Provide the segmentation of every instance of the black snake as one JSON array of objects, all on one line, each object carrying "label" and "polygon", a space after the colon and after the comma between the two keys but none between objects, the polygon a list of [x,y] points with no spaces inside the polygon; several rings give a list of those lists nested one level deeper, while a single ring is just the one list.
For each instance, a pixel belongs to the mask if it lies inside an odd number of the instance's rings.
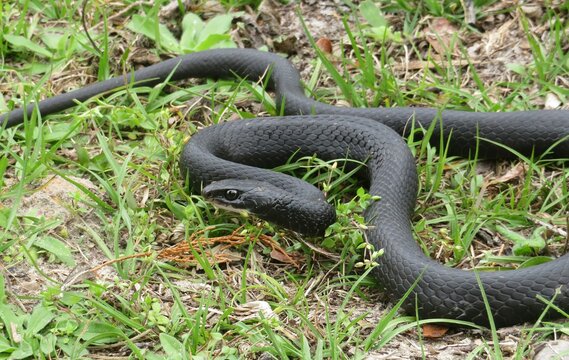
[{"label": "black snake", "polygon": [[[204,194],[215,202],[235,207],[251,208],[261,217],[301,232],[317,234],[322,232],[322,227],[314,226],[333,220],[334,215],[321,194],[299,180],[266,169],[282,164],[294,154],[298,156],[315,154],[324,159],[352,158],[366,162],[370,193],[382,197],[366,209],[365,216],[368,223],[367,238],[377,248],[386,249],[375,270],[378,279],[395,298],[399,298],[419,279],[405,306],[412,314],[417,306],[420,317],[468,320],[483,325],[489,324],[476,273],[484,290],[496,325],[501,326],[536,320],[545,308],[545,303],[536,296],[551,299],[556,293],[555,304],[565,311],[569,310],[569,255],[538,266],[511,271],[495,272],[474,272],[449,268],[428,258],[414,240],[410,220],[416,199],[417,177],[414,159],[401,137],[407,135],[412,125],[428,128],[435,120],[433,138],[437,145],[441,134],[449,143],[449,154],[466,156],[478,149],[478,156],[488,158],[509,157],[511,153],[494,143],[502,144],[523,154],[544,154],[569,159],[569,111],[533,111],[498,113],[447,111],[425,108],[400,107],[396,108],[341,108],[320,103],[305,96],[298,71],[285,59],[275,54],[245,49],[221,49],[195,53],[172,59],[30,105],[26,110],[16,109],[0,118],[0,123],[7,127],[22,123],[25,115],[30,116],[36,105],[42,116],[63,110],[92,97],[125,86],[152,86],[168,79],[241,77],[256,80],[269,73],[268,88],[275,92],[277,107],[287,115],[304,115],[236,121],[208,127],[194,135],[183,150],[180,163],[183,175],[189,175],[195,190],[205,186]],[[306,206],[297,203],[298,196],[302,200],[313,200]],[[313,215],[321,208],[322,215]]]}]

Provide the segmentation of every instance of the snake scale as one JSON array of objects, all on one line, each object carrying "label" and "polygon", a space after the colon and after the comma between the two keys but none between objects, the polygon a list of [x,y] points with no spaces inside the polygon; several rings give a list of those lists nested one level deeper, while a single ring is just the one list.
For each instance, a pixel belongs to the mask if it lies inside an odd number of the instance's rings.
[{"label": "snake scale", "polygon": [[[203,193],[210,199],[230,202],[242,195],[257,207],[253,212],[261,217],[300,232],[317,234],[323,231],[313,224],[328,222],[335,217],[321,194],[297,179],[267,170],[288,161],[291,156],[317,155],[324,160],[348,157],[365,162],[370,194],[381,197],[366,209],[365,217],[368,224],[367,239],[376,247],[386,250],[374,271],[376,276],[393,298],[398,299],[419,279],[403,308],[412,313],[417,312],[421,318],[443,318],[465,320],[487,326],[489,322],[477,277],[484,290],[495,324],[503,326],[536,320],[547,306],[537,296],[549,299],[555,296],[554,304],[565,311],[569,311],[569,256],[565,255],[553,261],[533,267],[510,271],[478,272],[449,268],[425,256],[413,237],[411,222],[416,197],[418,181],[414,159],[401,136],[407,136],[412,125],[428,128],[435,120],[433,138],[437,146],[442,135],[449,145],[449,155],[471,156],[477,148],[479,157],[492,158],[511,157],[511,153],[495,143],[502,144],[522,154],[546,154],[550,157],[569,158],[569,111],[531,111],[496,113],[444,111],[428,108],[403,107],[389,108],[348,108],[331,106],[306,97],[298,71],[288,60],[275,54],[248,49],[219,49],[194,53],[164,61],[139,70],[31,104],[25,109],[16,109],[0,117],[0,122],[5,128],[19,124],[36,108],[44,115],[64,110],[90,98],[126,86],[152,86],[165,81],[192,78],[218,78],[240,77],[255,81],[269,74],[267,85],[275,94],[277,107],[290,116],[235,121],[204,128],[192,137],[183,150],[180,161],[182,174],[189,176],[194,189],[203,189]],[[299,199],[310,202],[307,209],[295,203]],[[275,194],[283,195],[277,199],[263,200]]]}]

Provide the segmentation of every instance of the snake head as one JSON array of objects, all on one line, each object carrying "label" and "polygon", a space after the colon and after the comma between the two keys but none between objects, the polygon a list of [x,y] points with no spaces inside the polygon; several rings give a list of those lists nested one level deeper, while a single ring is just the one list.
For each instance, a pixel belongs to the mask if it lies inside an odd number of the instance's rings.
[{"label": "snake head", "polygon": [[324,234],[325,229],[335,221],[335,211],[332,205],[328,204],[318,190],[314,188],[319,193],[317,197],[300,196],[292,192],[280,188],[268,182],[254,180],[232,179],[215,181],[203,188],[202,194],[207,201],[220,208],[234,212],[250,214],[275,224],[308,236],[320,236]]},{"label": "snake head", "polygon": [[234,212],[243,213],[251,213],[259,216],[263,215],[263,211],[270,203],[273,199],[273,194],[277,189],[272,185],[263,181],[229,179],[227,180],[215,181],[203,188],[202,195],[209,202],[218,208]]}]

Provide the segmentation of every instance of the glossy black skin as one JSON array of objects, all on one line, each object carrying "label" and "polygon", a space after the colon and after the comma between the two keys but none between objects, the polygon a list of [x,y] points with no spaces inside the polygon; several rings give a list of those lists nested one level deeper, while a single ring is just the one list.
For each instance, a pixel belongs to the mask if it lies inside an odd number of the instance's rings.
[{"label": "glossy black skin", "polygon": [[[367,237],[374,246],[386,251],[374,273],[395,299],[399,298],[419,279],[404,307],[414,315],[416,299],[419,317],[461,319],[489,325],[476,274],[483,286],[496,326],[503,326],[536,320],[546,306],[536,296],[550,299],[560,289],[554,304],[569,312],[569,256],[564,256],[554,261],[530,268],[504,272],[474,272],[448,268],[426,257],[414,240],[410,221],[417,191],[417,177],[413,158],[401,137],[407,135],[412,127],[434,128],[433,145],[437,147],[442,139],[449,144],[448,154],[462,156],[476,154],[485,158],[512,158],[511,152],[493,143],[500,143],[524,155],[569,158],[569,111],[532,111],[497,113],[481,113],[406,107],[388,108],[340,108],[317,102],[305,96],[297,70],[284,58],[270,53],[241,49],[226,49],[200,52],[165,61],[134,72],[124,77],[117,77],[42,101],[37,105],[41,114],[45,115],[66,109],[99,94],[111,92],[122,86],[151,86],[169,79],[242,77],[255,81],[269,72],[269,89],[274,90],[277,104],[287,115],[302,114],[330,114],[317,116],[297,116],[233,122],[207,128],[194,135],[184,149],[180,162],[183,177],[189,177],[196,192],[216,181],[229,180],[238,186],[240,180],[256,180],[267,183],[304,201],[282,201],[284,212],[262,215],[282,224],[291,223],[285,216],[295,212],[294,207],[322,205],[324,197],[309,198],[305,195],[306,185],[299,180],[266,170],[286,162],[293,154],[310,156],[316,154],[325,160],[348,157],[367,162],[370,193],[382,197],[366,210],[365,216],[368,223]],[[7,127],[22,123],[25,115],[30,116],[34,106],[29,106],[26,110],[18,109],[0,117],[0,124]],[[322,226],[331,217],[312,211],[313,216],[297,229]]]}]

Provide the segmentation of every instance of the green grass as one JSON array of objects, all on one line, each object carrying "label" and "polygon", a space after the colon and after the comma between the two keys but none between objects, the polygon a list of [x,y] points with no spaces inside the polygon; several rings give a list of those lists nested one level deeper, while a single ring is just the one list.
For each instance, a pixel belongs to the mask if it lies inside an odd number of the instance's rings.
[{"label": "green grass", "polygon": [[[370,351],[383,354],[396,350],[401,342],[414,342],[426,358],[432,345],[423,335],[423,325],[440,320],[418,320],[397,312],[399,304],[384,300],[369,270],[381,255],[366,247],[360,228],[365,226],[360,212],[369,199],[342,163],[306,158],[278,168],[319,184],[337,205],[339,219],[325,239],[301,239],[263,222],[218,211],[184,189],[176,161],[184,143],[200,127],[236,118],[280,114],[262,85],[235,80],[181,83],[148,88],[124,89],[108,97],[92,100],[45,120],[34,115],[20,128],[2,130],[0,147],[0,245],[2,256],[0,278],[0,358],[79,358],[119,354],[134,358],[240,358],[270,355],[276,358],[322,359],[365,358]],[[482,63],[451,67],[451,54],[442,55],[442,66],[419,40],[423,18],[439,15],[462,27],[463,11],[459,1],[385,1],[380,12],[373,6],[353,7],[352,15],[364,13],[357,24],[344,19],[345,52],[330,62],[323,54],[306,64],[315,70],[304,80],[307,92],[321,101],[334,104],[339,101],[366,107],[416,105],[482,111],[508,111],[538,108],[547,94],[555,94],[564,105],[569,101],[568,80],[567,5],[545,8],[542,19],[528,19],[518,7],[502,8],[497,12],[516,15],[532,56],[530,64],[511,63],[509,78],[489,78]],[[531,158],[489,165],[481,160],[449,158],[443,142],[436,148],[414,136],[407,141],[417,160],[421,183],[413,227],[423,251],[451,266],[474,265],[481,269],[533,265],[547,252],[562,253],[567,227],[569,174],[563,162]],[[81,27],[80,3],[25,1],[0,4],[0,112],[131,68],[127,56],[135,51],[162,56],[234,42],[227,29],[221,33],[181,31],[181,22],[204,17],[198,10],[195,16],[180,10],[177,19],[162,19],[157,15],[164,2],[151,7],[134,6],[119,18],[108,19],[135,2],[129,1],[104,7],[88,4],[90,33],[97,47],[92,46]],[[500,344],[503,335],[498,331],[454,330],[452,339],[468,337],[482,342],[463,353],[466,358],[525,358],[533,347],[559,333],[567,334],[567,324],[542,322],[516,330],[521,344],[513,354]],[[229,265],[210,263],[200,248],[193,251],[199,266],[160,261],[157,251],[201,231],[207,239],[237,231],[249,241],[228,251],[239,259]],[[33,195],[55,190],[46,182],[54,177],[69,185],[54,197],[57,214],[45,217],[46,204]],[[260,239],[268,233],[303,265],[300,269],[276,259],[272,248]],[[398,70],[398,62],[407,55],[428,65],[406,74]],[[246,1],[222,1],[222,8],[237,12],[259,3]],[[536,24],[551,23],[547,46],[533,32]],[[479,244],[482,237],[507,241],[505,254],[495,245]],[[525,170],[507,181],[499,177],[518,166]],[[91,275],[87,270],[114,259],[121,259]],[[396,26],[386,14],[393,12],[402,15]],[[157,254],[149,257],[133,257],[148,250]],[[497,3],[487,0],[479,4],[484,9]],[[104,31],[101,22],[121,32]],[[263,316],[247,316],[262,307]],[[189,43],[183,44],[177,39],[185,33]],[[238,16],[230,29],[243,25]],[[510,247],[519,252],[506,256]],[[228,19],[219,13],[216,21]]]}]

